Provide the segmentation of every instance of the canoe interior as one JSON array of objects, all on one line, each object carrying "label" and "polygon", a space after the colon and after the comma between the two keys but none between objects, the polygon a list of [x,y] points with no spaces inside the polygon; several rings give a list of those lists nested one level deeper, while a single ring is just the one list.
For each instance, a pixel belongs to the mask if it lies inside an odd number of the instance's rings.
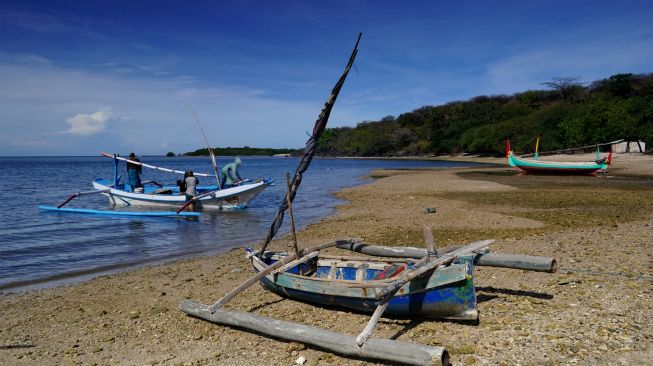
[{"label": "canoe interior", "polygon": [[[413,268],[414,262],[402,260],[396,262],[382,261],[324,259],[316,257],[306,262],[290,268],[281,273],[263,278],[260,283],[266,288],[283,296],[315,304],[342,307],[362,312],[373,312],[380,302],[374,296],[381,288],[359,288],[351,285],[395,278],[408,269]],[[478,314],[473,275],[472,257],[464,257],[453,263],[414,280],[403,286],[389,304],[386,313],[394,316],[405,317],[419,316],[474,321],[478,321]],[[272,264],[284,257],[287,253],[266,252],[260,259],[267,265]]]}]

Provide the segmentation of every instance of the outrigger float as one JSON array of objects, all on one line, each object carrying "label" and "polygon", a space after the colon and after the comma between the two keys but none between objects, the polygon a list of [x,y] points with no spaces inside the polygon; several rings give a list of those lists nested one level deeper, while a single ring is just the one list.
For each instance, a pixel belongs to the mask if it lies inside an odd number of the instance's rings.
[{"label": "outrigger float", "polygon": [[[306,144],[303,156],[288,187],[286,197],[282,200],[259,251],[247,248],[246,255],[253,265],[255,274],[211,305],[207,305],[184,299],[180,304],[180,309],[190,315],[216,323],[244,329],[279,339],[300,342],[339,354],[358,358],[382,360],[386,362],[419,365],[449,365],[449,356],[446,348],[388,339],[370,338],[381,316],[385,313],[405,317],[421,316],[478,321],[473,269],[477,264],[529,270],[553,272],[557,269],[555,259],[488,252],[486,248],[493,240],[484,240],[438,252],[430,228],[423,228],[428,249],[386,247],[365,244],[356,239],[343,239],[299,250],[296,240],[292,204],[304,173],[309,166],[336,99],[353,64],[361,36],[360,34],[344,71],[334,87],[315,124],[312,134]],[[365,328],[358,336],[346,335],[311,326],[265,317],[242,311],[224,309],[225,304],[258,281],[264,287],[285,297],[322,305],[336,305],[363,312],[374,312]],[[294,248],[293,253],[266,251],[267,247],[281,226],[286,211],[289,212]],[[323,250],[334,247],[346,249],[375,257],[360,257],[326,255]]]},{"label": "outrigger float", "polygon": [[612,154],[612,150],[607,157],[600,158],[599,150],[597,145],[596,160],[587,162],[565,162],[545,161],[539,160],[538,148],[539,142],[539,135],[536,144],[535,154],[533,159],[515,156],[510,146],[509,140],[506,140],[506,156],[509,166],[518,169],[523,172],[533,174],[548,174],[571,175],[584,175],[595,174],[599,172],[606,172],[611,162]]},{"label": "outrigger float", "polygon": [[[112,180],[99,178],[92,182],[95,190],[75,193],[69,196],[64,202],[57,206],[39,206],[41,210],[71,213],[79,213],[122,216],[165,216],[169,217],[180,216],[199,216],[200,212],[187,212],[183,210],[193,202],[197,209],[221,210],[226,209],[244,209],[260,193],[267,187],[273,184],[274,180],[268,178],[253,180],[244,180],[233,186],[227,187],[221,187],[217,185],[202,185],[196,187],[197,195],[191,201],[186,201],[185,195],[181,195],[178,186],[165,186],[154,181],[144,181],[142,189],[136,189],[128,184],[121,181],[121,177],[118,172],[120,160],[150,169],[183,175],[185,172],[132,161],[116,154],[102,153],[102,156],[114,159],[114,176]],[[71,208],[63,207],[76,197],[100,194],[108,197],[110,204],[117,207],[137,206],[158,207],[172,207],[174,211],[108,210],[102,210]],[[216,175],[205,173],[194,173],[195,176],[208,177],[213,177],[217,180]]]}]

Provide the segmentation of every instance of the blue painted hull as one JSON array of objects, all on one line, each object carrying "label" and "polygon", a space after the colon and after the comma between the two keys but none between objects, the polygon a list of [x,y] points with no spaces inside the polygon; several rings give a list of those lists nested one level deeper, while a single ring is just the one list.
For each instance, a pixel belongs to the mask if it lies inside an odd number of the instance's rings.
[{"label": "blue painted hull", "polygon": [[100,210],[87,209],[69,208],[62,207],[62,208],[51,206],[40,205],[39,209],[47,211],[63,212],[68,213],[77,213],[101,215],[120,216],[134,216],[157,217],[197,217],[201,214],[197,212],[181,212],[178,214],[172,210],[171,212],[165,211],[122,211]]},{"label": "blue painted hull", "polygon": [[[471,259],[462,258],[460,262],[452,265],[456,267],[455,275],[444,274],[437,271],[412,281],[402,288],[390,302],[386,310],[387,314],[402,317],[418,316],[477,321],[478,315],[473,275],[473,267]],[[262,286],[282,296],[319,305],[342,307],[361,312],[374,312],[380,301],[374,297],[374,289],[352,289],[351,284],[365,282],[365,278],[374,279],[382,270],[341,268],[332,280],[325,277],[330,268],[314,265],[318,261],[301,265],[301,271],[312,271],[310,276],[299,276],[300,266],[288,269],[288,271],[271,276],[264,277],[261,281]],[[268,266],[274,260],[265,260]]]}]

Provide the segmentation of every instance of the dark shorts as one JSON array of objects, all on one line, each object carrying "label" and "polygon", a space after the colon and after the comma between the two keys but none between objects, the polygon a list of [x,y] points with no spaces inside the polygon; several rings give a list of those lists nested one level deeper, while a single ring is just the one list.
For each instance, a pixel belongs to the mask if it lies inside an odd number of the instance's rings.
[{"label": "dark shorts", "polygon": [[185,198],[187,202],[188,201],[194,198],[196,196],[194,195],[185,194]]}]

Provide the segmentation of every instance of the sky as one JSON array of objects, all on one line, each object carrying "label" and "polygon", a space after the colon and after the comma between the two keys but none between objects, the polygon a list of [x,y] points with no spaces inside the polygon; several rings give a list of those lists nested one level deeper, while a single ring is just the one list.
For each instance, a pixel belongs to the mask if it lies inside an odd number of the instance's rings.
[{"label": "sky", "polygon": [[587,83],[621,73],[653,73],[653,1],[557,1],[368,1],[362,0],[340,1],[118,1],[83,0],[59,1],[1,0],[0,5],[0,156],[34,156],[97,155],[102,152],[159,156],[169,151],[182,153],[206,146],[192,115],[194,110],[205,129],[211,147],[302,147],[325,100],[344,67],[359,32],[363,33],[357,59],[333,110],[328,127],[354,126],[358,123],[398,115],[428,105],[434,106],[479,95],[511,94],[531,89],[547,89],[541,83],[562,76],[577,76]]}]

